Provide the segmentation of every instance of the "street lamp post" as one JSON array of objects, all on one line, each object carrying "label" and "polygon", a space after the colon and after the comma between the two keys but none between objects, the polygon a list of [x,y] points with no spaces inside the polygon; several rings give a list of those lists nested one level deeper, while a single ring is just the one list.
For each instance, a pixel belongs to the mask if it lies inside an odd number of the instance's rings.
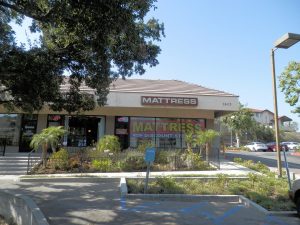
[{"label": "street lamp post", "polygon": [[278,121],[278,113],[277,98],[276,83],[275,62],[274,52],[279,48],[287,49],[288,48],[300,41],[300,36],[299,34],[289,33],[284,34],[282,37],[275,41],[274,46],[275,47],[271,49],[271,55],[272,75],[273,92],[274,112],[274,116],[275,136],[276,142],[277,160],[277,164],[278,176],[281,177],[282,175],[281,155],[280,150],[279,130]]}]

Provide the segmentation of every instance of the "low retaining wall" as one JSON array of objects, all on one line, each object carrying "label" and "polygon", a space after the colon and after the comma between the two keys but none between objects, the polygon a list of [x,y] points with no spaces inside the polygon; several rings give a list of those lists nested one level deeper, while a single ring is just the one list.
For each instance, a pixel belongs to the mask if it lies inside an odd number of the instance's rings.
[{"label": "low retaining wall", "polygon": [[0,214],[6,218],[12,218],[17,224],[36,225],[49,225],[46,219],[43,214],[39,208],[33,200],[27,196],[21,194],[17,194],[12,192],[6,191],[0,191]]}]

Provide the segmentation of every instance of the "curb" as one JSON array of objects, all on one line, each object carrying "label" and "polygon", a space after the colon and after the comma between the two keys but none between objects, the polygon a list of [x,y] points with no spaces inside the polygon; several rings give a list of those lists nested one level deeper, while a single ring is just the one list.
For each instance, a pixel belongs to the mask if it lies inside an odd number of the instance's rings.
[{"label": "curb", "polygon": [[20,181],[20,177],[23,175],[1,175],[0,177],[0,181],[11,181],[18,182]]},{"label": "curb", "polygon": [[120,181],[120,193],[121,197],[127,198],[130,199],[148,199],[152,200],[156,199],[165,200],[170,200],[193,201],[200,201],[223,202],[235,202],[240,203],[247,207],[251,206],[252,207],[253,207],[262,213],[269,216],[276,215],[283,215],[288,216],[295,215],[298,213],[295,211],[269,211],[266,209],[247,198],[241,195],[199,195],[177,194],[128,194],[128,190],[126,180],[126,178],[121,178]]},{"label": "curb", "polygon": [[176,200],[192,202],[197,201],[219,202],[239,202],[239,196],[237,195],[197,195],[177,194],[126,194],[122,196],[128,199],[148,199],[152,200],[156,199],[165,200],[171,200],[178,201]]},{"label": "curb", "polygon": [[[7,206],[9,207],[3,207],[2,210],[0,209],[1,214],[5,216],[14,218],[15,222],[18,224],[44,225],[49,225],[49,224],[43,213],[33,200],[29,197],[25,195],[16,193],[10,191],[4,190],[6,191],[0,191],[0,195],[5,193],[5,197],[1,197],[1,202]],[[3,198],[6,199],[6,202],[3,202]]]}]

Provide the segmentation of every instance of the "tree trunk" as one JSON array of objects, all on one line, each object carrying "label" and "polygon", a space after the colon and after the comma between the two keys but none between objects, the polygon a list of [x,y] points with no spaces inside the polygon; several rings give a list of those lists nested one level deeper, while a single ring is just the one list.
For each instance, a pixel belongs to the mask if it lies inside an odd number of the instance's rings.
[{"label": "tree trunk", "polygon": [[191,149],[191,145],[188,141],[186,144],[187,144],[187,149],[190,153]]},{"label": "tree trunk", "polygon": [[206,160],[208,164],[209,162],[209,156],[210,148],[210,144],[208,143],[205,144],[206,154]]},{"label": "tree trunk", "polygon": [[43,166],[45,169],[47,162],[47,153],[48,145],[46,144],[44,144],[42,148],[42,160]]},{"label": "tree trunk", "polygon": [[239,148],[240,146],[240,140],[239,135],[236,131],[236,143],[237,141],[236,147]]}]

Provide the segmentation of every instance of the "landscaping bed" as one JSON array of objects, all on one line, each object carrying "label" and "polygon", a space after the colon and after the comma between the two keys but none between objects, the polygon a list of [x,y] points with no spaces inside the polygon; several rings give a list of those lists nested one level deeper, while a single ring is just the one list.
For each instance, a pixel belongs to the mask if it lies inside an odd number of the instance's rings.
[{"label": "landscaping bed", "polygon": [[[288,190],[288,181],[284,178],[276,178],[275,173],[270,172],[269,168],[260,162],[256,163],[250,160],[244,160],[237,158],[233,160],[238,163],[261,173],[261,175],[252,173],[248,174],[248,179],[241,179],[231,178],[227,175],[221,174],[212,179],[208,179],[194,178],[196,179],[186,178],[176,179],[173,177],[159,177],[149,182],[147,193],[152,194],[180,194],[203,195],[242,195],[268,210],[273,211],[295,211],[295,204],[289,199]],[[128,193],[131,194],[144,193],[144,179],[127,179]]]},{"label": "landscaping bed", "polygon": [[[250,174],[248,180],[240,179],[231,179],[224,175],[221,175],[214,179],[207,180],[199,179],[184,179],[178,180],[171,177],[160,177],[149,182],[147,193],[150,194],[181,194],[204,195],[243,195],[268,210],[273,211],[290,211],[295,210],[295,206],[290,200],[288,196],[288,184],[283,180],[261,175]],[[136,194],[140,193],[144,193],[144,179],[127,179],[128,193],[132,193]]]},{"label": "landscaping bed", "polygon": [[[46,167],[39,165],[31,174],[71,173],[82,173],[105,172],[135,172],[146,171],[147,166],[144,160],[144,152],[137,150],[129,150],[118,153],[108,151],[99,153],[91,148],[87,148],[74,153],[70,153],[64,149],[52,154],[47,161]],[[183,171],[189,171],[194,170],[198,171],[215,170],[217,169],[211,166],[196,153],[183,151],[169,150],[171,151],[157,151],[155,161],[151,167],[151,171],[174,171],[178,170]]]}]

